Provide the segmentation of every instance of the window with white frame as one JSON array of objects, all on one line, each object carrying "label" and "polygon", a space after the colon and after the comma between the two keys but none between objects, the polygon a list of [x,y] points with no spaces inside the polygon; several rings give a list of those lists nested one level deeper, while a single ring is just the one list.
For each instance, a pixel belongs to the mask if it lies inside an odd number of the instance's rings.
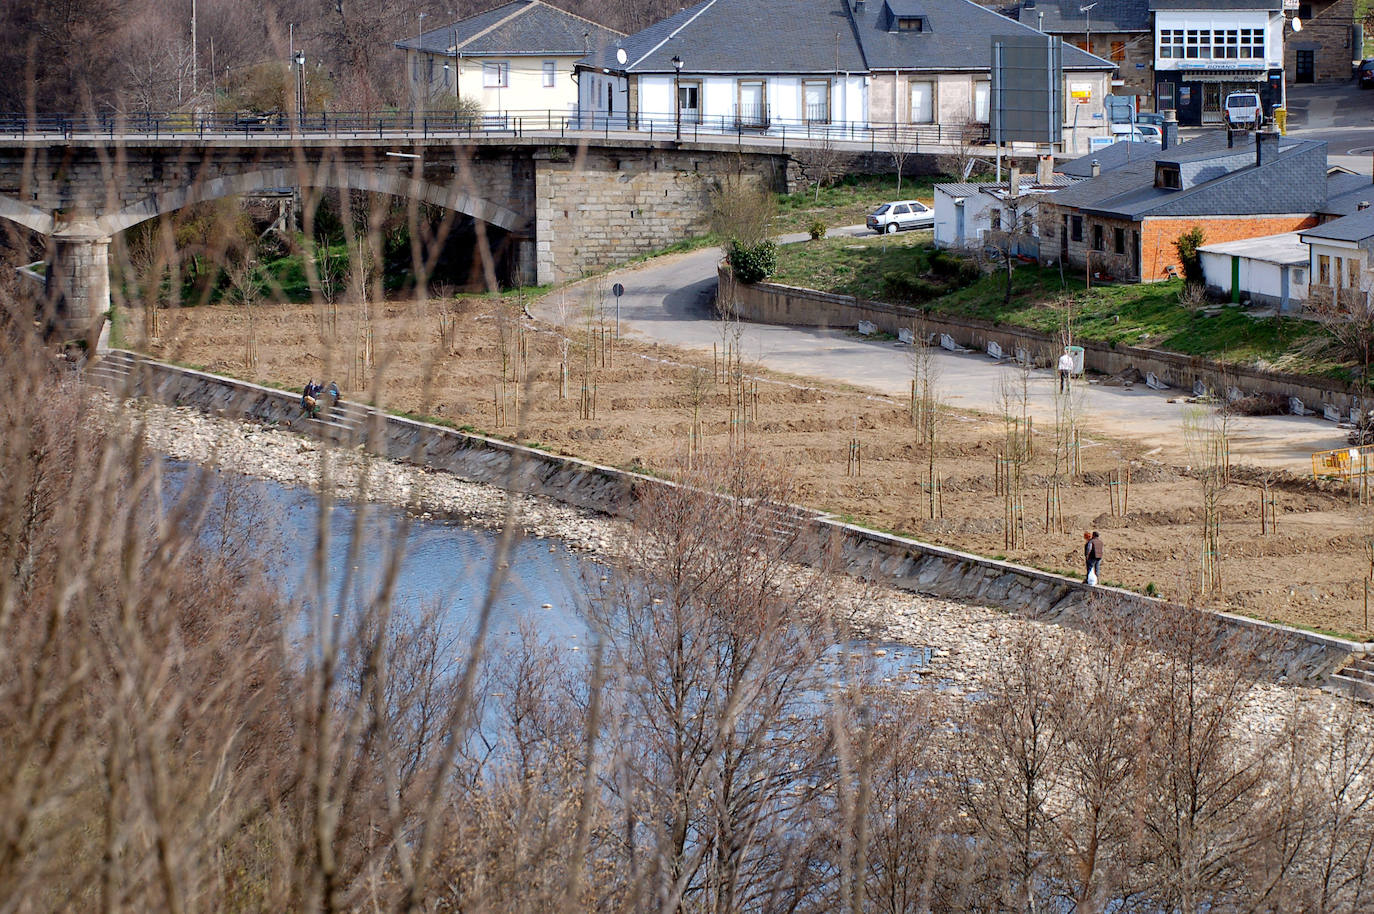
[{"label": "window with white frame", "polygon": [[1158,58],[1163,59],[1229,60],[1265,58],[1265,28],[1250,28],[1246,29],[1160,29],[1158,39]]},{"label": "window with white frame", "polygon": [[509,74],[509,64],[505,62],[483,62],[483,87],[488,88],[503,88],[508,86]]},{"label": "window with white frame", "polygon": [[1180,29],[1161,29],[1159,39],[1159,58],[1164,59],[1182,59],[1184,50],[1184,31]]},{"label": "window with white frame", "polygon": [[830,119],[830,80],[803,80],[802,84],[803,102],[803,115],[806,123],[828,123]]},{"label": "window with white frame", "polygon": [[973,118],[975,122],[986,123],[989,119],[989,81],[978,80],[974,82],[973,93]]},{"label": "window with white frame", "polygon": [[934,119],[933,112],[934,83],[930,81],[913,81],[910,85],[910,122],[915,123],[932,123]]},{"label": "window with white frame", "polygon": [[1213,51],[1215,59],[1237,59],[1239,55],[1239,43],[1238,39],[1239,33],[1237,29],[1215,30],[1213,38]]},{"label": "window with white frame", "polygon": [[549,88],[555,87],[556,81],[556,61],[544,61],[542,65],[542,83],[544,87]]}]

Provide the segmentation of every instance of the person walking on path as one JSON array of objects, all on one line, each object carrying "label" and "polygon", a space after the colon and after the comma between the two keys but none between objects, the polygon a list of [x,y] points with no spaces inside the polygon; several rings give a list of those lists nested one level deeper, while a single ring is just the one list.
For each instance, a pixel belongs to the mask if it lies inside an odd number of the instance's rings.
[{"label": "person walking on path", "polygon": [[1099,532],[1093,531],[1090,535],[1085,532],[1085,545],[1084,549],[1086,569],[1085,582],[1094,585],[1100,580],[1100,567],[1104,552],[1104,545]]},{"label": "person walking on path", "polygon": [[1068,392],[1072,373],[1074,368],[1074,359],[1069,350],[1065,348],[1064,352],[1060,357],[1058,361],[1059,390],[1060,394]]}]

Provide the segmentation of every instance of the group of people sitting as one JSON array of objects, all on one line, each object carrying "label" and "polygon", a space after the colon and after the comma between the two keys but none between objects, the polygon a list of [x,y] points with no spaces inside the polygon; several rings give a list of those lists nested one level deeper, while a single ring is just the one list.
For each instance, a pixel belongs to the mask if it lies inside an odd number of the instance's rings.
[{"label": "group of people sitting", "polygon": [[331,399],[331,408],[340,402],[340,392],[336,383],[332,380],[326,388],[312,379],[308,381],[303,390],[301,401],[302,408],[310,418],[317,418],[319,410],[319,400],[322,393],[327,393]]}]

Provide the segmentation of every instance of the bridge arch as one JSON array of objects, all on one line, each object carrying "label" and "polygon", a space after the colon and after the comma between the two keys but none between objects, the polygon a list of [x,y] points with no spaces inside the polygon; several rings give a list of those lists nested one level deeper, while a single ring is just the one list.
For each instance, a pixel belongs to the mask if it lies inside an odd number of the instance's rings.
[{"label": "bridge arch", "polygon": [[[258,169],[213,178],[154,194],[112,213],[100,216],[93,221],[100,229],[109,234],[118,233],[149,219],[201,202],[285,187],[310,187],[364,191],[414,199],[461,213],[518,235],[531,232],[533,220],[506,207],[455,187],[443,186],[403,175],[350,166],[335,166],[321,169],[300,169],[288,167]],[[0,217],[14,218],[0,206]]]}]

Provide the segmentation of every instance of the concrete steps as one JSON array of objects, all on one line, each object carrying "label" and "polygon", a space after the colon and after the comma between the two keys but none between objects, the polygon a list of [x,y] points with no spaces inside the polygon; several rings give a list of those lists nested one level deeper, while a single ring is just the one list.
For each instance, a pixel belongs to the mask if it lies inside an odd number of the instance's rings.
[{"label": "concrete steps", "polygon": [[132,395],[133,370],[136,364],[135,359],[127,353],[112,350],[103,353],[99,359],[87,363],[83,370],[84,377],[88,383],[93,383],[114,393]]},{"label": "concrete steps", "polygon": [[1329,677],[1328,686],[1334,690],[1368,702],[1374,702],[1374,656],[1365,655],[1353,659],[1344,667]]},{"label": "concrete steps", "polygon": [[365,435],[369,416],[369,408],[349,401],[342,401],[337,404],[329,405],[328,393],[322,395],[317,417],[305,418],[322,438],[336,444],[353,445],[362,441]]}]

